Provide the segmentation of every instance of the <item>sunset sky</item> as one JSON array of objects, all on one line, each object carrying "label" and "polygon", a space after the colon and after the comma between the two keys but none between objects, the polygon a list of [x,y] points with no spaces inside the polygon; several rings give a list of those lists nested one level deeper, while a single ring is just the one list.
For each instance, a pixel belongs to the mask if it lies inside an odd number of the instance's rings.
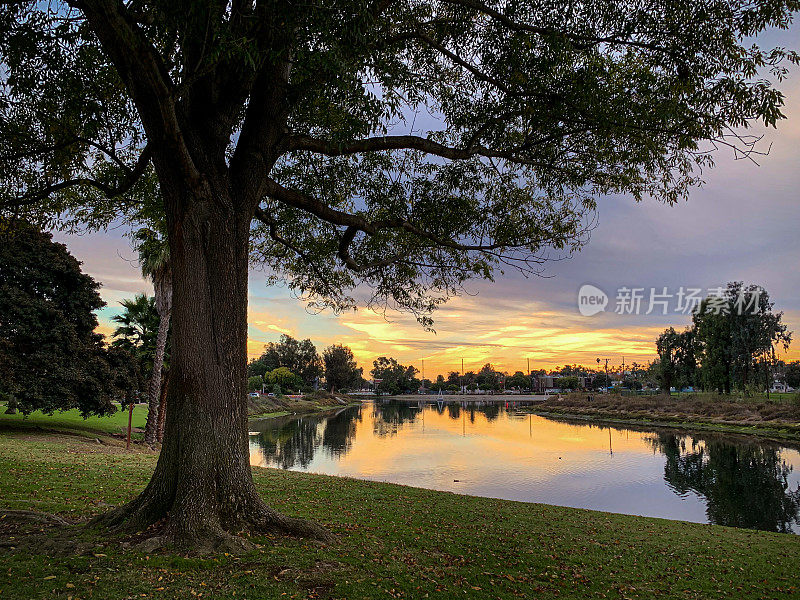
[{"label": "sunset sky", "polygon": [[[313,314],[284,287],[267,287],[263,273],[251,273],[248,354],[257,357],[266,342],[277,340],[281,333],[314,340],[320,350],[331,343],[348,344],[367,373],[375,357],[387,355],[420,368],[424,358],[426,378],[460,368],[462,357],[466,370],[478,370],[486,361],[505,371],[525,370],[528,357],[532,368],[548,368],[569,363],[595,364],[596,357],[611,359],[610,364],[645,362],[654,359],[654,339],[666,326],[685,327],[691,316],[674,312],[675,297],[670,299],[668,314],[619,315],[614,312],[618,288],[644,288],[643,314],[651,288],[675,294],[682,288],[700,288],[704,292],[736,279],[765,286],[789,327],[800,335],[800,234],[800,72],[795,68],[790,79],[779,85],[786,95],[786,119],[774,130],[755,132],[765,136],[760,147],[770,153],[757,159],[759,164],[735,159],[728,148],[716,152],[717,168],[704,173],[705,187],[694,190],[688,202],[671,207],[652,201],[637,203],[626,197],[606,197],[598,200],[597,225],[586,248],[572,258],[548,264],[543,277],[525,278],[510,272],[494,281],[468,284],[469,294],[453,300],[435,314],[436,334],[424,331],[409,315],[377,314],[364,309],[337,316],[330,313]],[[141,278],[135,254],[121,230],[78,236],[56,235],[84,265],[84,269],[103,284],[102,294],[108,305],[99,314],[103,334],[111,331],[110,317],[120,311],[119,301],[140,291],[152,293],[152,287]],[[610,297],[606,311],[591,317],[581,316],[577,308],[578,289],[587,282],[605,291]],[[792,31],[770,36],[763,44],[796,45],[800,30],[796,24]],[[794,342],[785,358],[800,359],[800,342]]]}]

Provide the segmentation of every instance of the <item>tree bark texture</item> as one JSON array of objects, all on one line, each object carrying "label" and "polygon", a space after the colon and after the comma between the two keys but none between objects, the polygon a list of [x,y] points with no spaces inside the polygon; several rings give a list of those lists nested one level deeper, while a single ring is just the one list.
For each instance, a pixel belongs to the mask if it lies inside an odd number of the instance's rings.
[{"label": "tree bark texture", "polygon": [[251,474],[247,433],[246,366],[249,218],[229,209],[229,197],[221,201],[195,202],[188,212],[172,212],[170,242],[173,277],[172,345],[164,441],[154,474],[147,488],[133,501],[100,519],[110,525],[141,529],[166,519],[162,537],[166,542],[193,547],[225,548],[233,531],[276,531],[321,538],[329,535],[321,526],[284,516],[268,507],[257,493]]}]

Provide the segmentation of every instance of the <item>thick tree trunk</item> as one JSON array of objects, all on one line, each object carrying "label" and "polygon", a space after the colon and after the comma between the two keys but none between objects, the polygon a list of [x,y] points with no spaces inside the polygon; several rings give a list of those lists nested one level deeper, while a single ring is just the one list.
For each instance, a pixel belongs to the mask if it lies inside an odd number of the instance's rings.
[{"label": "thick tree trunk", "polygon": [[235,539],[229,532],[270,530],[324,538],[328,533],[318,525],[280,515],[264,503],[255,489],[250,468],[247,433],[246,366],[249,217],[236,214],[227,198],[217,202],[196,202],[174,219],[169,229],[173,282],[172,339],[168,401],[164,441],[154,474],[147,488],[132,502],[100,519],[108,525],[141,529],[158,522],[165,523],[161,537],[155,540],[195,548],[227,549]]}]

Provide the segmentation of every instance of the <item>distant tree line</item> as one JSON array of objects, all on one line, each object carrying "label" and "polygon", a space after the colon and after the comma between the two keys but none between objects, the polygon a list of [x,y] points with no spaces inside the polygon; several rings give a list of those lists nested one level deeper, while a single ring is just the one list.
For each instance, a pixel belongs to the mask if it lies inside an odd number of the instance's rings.
[{"label": "distant tree line", "polygon": [[628,389],[639,389],[657,386],[657,374],[652,365],[644,365],[633,362],[625,368],[612,368],[607,376],[605,371],[574,364],[548,370],[543,369],[533,370],[528,374],[520,370],[511,373],[497,369],[490,363],[486,363],[477,371],[449,371],[447,376],[440,374],[434,379],[420,379],[418,369],[412,365],[402,365],[397,359],[383,356],[373,361],[373,368],[370,373],[375,380],[375,391],[380,394],[416,393],[423,389],[427,392],[456,392],[461,391],[490,393],[508,391],[526,392],[535,389],[537,378],[547,376],[554,377],[554,387],[564,390],[588,389],[593,390],[603,389],[611,385],[612,380],[619,381],[620,387]]},{"label": "distant tree line", "polygon": [[352,350],[346,346],[335,344],[326,348],[321,356],[311,339],[298,340],[284,333],[278,341],[266,344],[263,353],[248,364],[248,386],[251,391],[257,391],[268,388],[272,392],[280,394],[289,391],[307,392],[322,387],[332,391],[345,391],[359,389],[364,385],[361,368],[357,366]]}]

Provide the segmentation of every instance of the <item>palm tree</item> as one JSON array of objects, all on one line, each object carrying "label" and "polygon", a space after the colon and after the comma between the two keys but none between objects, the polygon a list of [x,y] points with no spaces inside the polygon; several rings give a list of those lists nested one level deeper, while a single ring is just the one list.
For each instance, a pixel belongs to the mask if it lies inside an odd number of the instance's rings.
[{"label": "palm tree", "polygon": [[137,294],[134,298],[121,301],[124,312],[111,318],[119,325],[113,333],[114,340],[112,346],[126,349],[138,359],[142,365],[143,369],[147,369],[152,363],[155,355],[156,341],[159,324],[159,318],[155,304],[155,299],[144,294]]},{"label": "palm tree", "polygon": [[155,305],[155,299],[144,294],[138,294],[132,299],[121,300],[121,304],[124,310],[122,314],[113,316],[112,320],[119,325],[113,333],[114,340],[111,344],[116,347],[122,347],[133,351],[138,355],[146,359],[154,350],[154,342],[158,328],[158,315]]},{"label": "palm tree", "polygon": [[134,236],[138,243],[139,260],[143,276],[151,280],[154,286],[156,308],[159,318],[152,372],[148,392],[148,417],[145,432],[145,442],[151,445],[162,440],[164,419],[166,408],[166,394],[162,392],[162,372],[169,330],[172,304],[172,279],[168,244],[165,237],[150,229],[141,229]]}]

